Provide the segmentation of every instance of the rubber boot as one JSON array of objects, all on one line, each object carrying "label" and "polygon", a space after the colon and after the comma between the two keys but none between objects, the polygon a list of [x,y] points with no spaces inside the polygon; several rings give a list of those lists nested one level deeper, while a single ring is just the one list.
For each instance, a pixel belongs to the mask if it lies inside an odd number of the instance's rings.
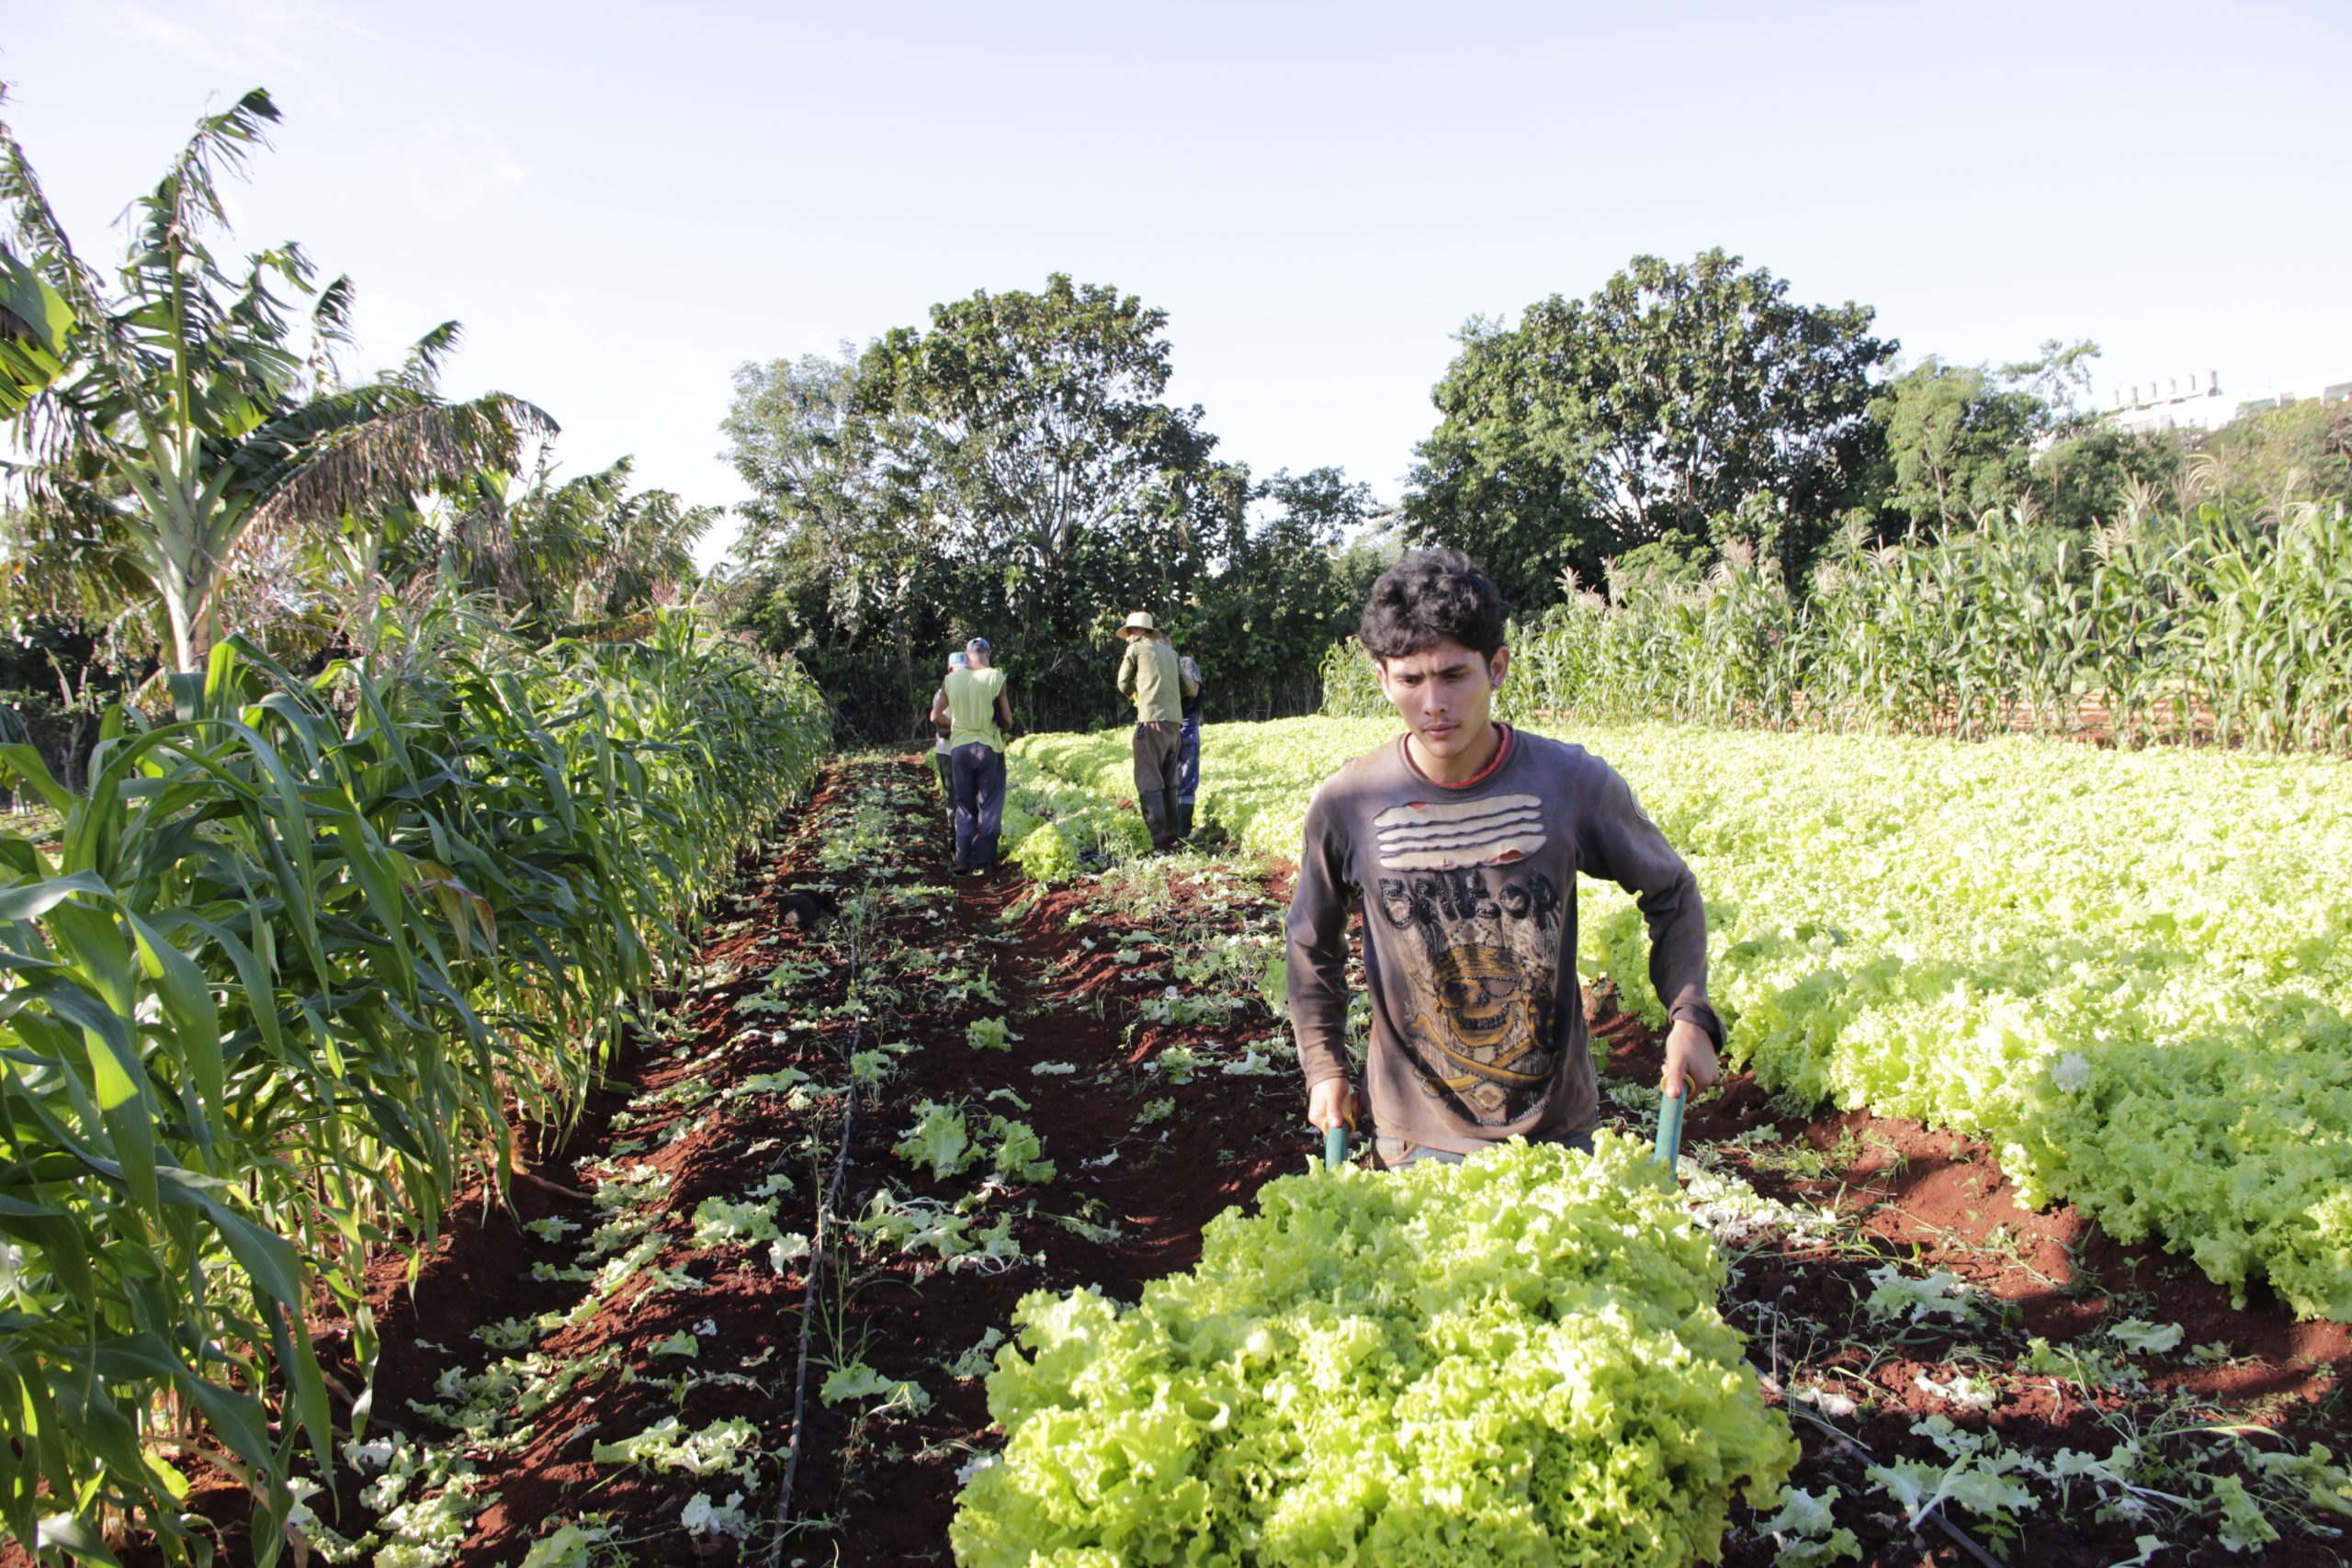
[{"label": "rubber boot", "polygon": [[1170,847],[1174,841],[1171,830],[1170,802],[1165,791],[1152,791],[1140,794],[1139,804],[1154,850],[1164,851]]},{"label": "rubber boot", "polygon": [[1176,837],[1179,840],[1189,839],[1193,831],[1194,819],[1194,803],[1179,801],[1176,809]]}]

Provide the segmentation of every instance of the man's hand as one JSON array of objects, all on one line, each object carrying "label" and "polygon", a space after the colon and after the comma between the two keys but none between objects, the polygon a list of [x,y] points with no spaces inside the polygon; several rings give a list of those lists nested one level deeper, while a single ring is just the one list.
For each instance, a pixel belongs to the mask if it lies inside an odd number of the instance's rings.
[{"label": "man's hand", "polygon": [[1687,1078],[1692,1087],[1701,1090],[1713,1086],[1720,1077],[1720,1068],[1710,1033],[1699,1024],[1686,1020],[1674,1021],[1668,1036],[1665,1059],[1663,1090],[1668,1098],[1677,1095]]},{"label": "man's hand", "polygon": [[1310,1124],[1319,1131],[1328,1132],[1334,1126],[1353,1125],[1357,1106],[1351,1084],[1344,1077],[1321,1081],[1309,1089],[1307,1115]]}]

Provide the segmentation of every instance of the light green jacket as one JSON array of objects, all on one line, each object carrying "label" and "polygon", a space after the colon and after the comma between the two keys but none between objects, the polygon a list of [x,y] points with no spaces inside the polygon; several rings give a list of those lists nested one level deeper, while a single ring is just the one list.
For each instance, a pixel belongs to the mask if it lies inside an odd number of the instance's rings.
[{"label": "light green jacket", "polygon": [[1117,673],[1117,689],[1136,700],[1137,723],[1182,721],[1181,699],[1186,685],[1178,656],[1170,646],[1154,638],[1137,637],[1130,641]]},{"label": "light green jacket", "polygon": [[996,716],[996,699],[1005,687],[1005,672],[990,668],[982,670],[959,669],[949,671],[944,682],[952,727],[948,743],[951,750],[974,742],[984,744],[1001,752],[1006,744]]}]

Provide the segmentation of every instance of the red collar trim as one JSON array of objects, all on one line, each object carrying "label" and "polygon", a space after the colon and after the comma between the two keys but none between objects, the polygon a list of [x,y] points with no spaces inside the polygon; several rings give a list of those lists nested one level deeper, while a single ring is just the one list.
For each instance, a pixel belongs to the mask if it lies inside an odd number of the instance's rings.
[{"label": "red collar trim", "polygon": [[1445,784],[1429,778],[1413,760],[1409,746],[1409,735],[1400,736],[1398,743],[1408,768],[1416,777],[1436,788],[1460,790],[1472,788],[1486,782],[1497,773],[1510,754],[1514,740],[1512,727],[1498,722],[1495,727],[1499,732],[1499,740],[1496,751],[1487,763],[1476,775],[1454,784]]}]

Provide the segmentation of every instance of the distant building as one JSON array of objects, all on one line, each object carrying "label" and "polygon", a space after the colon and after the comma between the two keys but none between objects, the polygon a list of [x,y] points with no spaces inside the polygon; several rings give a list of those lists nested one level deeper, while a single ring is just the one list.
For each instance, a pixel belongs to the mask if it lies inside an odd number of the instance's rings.
[{"label": "distant building", "polygon": [[2146,380],[2112,390],[2108,413],[2120,429],[2135,433],[2154,434],[2184,428],[2211,429],[2236,414],[2222,402],[2218,372],[2210,370]]},{"label": "distant building", "polygon": [[2105,413],[2120,429],[2143,434],[2178,430],[2212,430],[2244,416],[2289,406],[2314,394],[2327,406],[2352,400],[2352,380],[2330,383],[2314,391],[2284,389],[2234,400],[2223,399],[2217,372],[2207,371],[2146,380],[2111,390]]}]

